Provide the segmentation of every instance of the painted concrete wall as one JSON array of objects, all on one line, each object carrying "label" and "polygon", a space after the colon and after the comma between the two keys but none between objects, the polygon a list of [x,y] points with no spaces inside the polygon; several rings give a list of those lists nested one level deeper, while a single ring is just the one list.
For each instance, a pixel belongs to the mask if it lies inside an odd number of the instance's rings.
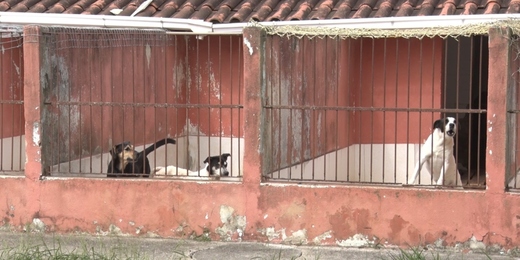
[{"label": "painted concrete wall", "polygon": [[292,243],[348,245],[355,238],[361,237],[361,241],[406,246],[430,244],[440,241],[444,245],[454,245],[474,238],[489,245],[497,244],[508,248],[520,246],[519,194],[505,192],[506,152],[506,106],[505,101],[510,74],[508,64],[510,32],[502,28],[490,30],[490,53],[488,126],[494,126],[488,134],[486,190],[460,190],[426,189],[390,186],[353,186],[326,184],[263,183],[261,176],[270,167],[265,155],[270,151],[264,142],[267,135],[263,111],[264,65],[266,36],[258,28],[247,28],[244,32],[244,89],[243,93],[244,115],[244,142],[243,177],[241,182],[227,181],[190,181],[168,180],[60,178],[48,177],[40,179],[42,168],[40,139],[42,114],[32,112],[40,105],[41,78],[46,72],[43,68],[39,34],[40,27],[30,26],[25,29],[27,40],[24,45],[26,121],[25,128],[27,160],[24,177],[4,177],[0,179],[4,188],[0,190],[0,211],[4,212],[2,223],[17,229],[43,227],[32,223],[43,223],[45,231],[66,232],[82,231],[97,234],[126,234],[136,236],[189,237],[207,233],[212,239],[233,240],[253,240]]}]

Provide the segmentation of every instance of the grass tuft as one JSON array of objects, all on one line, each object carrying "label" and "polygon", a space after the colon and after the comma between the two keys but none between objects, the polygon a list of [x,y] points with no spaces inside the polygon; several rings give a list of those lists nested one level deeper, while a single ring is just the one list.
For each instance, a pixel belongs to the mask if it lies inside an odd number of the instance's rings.
[{"label": "grass tuft", "polygon": [[433,254],[433,252],[431,257],[427,257],[426,255],[426,251],[422,249],[418,248],[412,248],[409,250],[405,250],[401,249],[400,248],[398,253],[389,253],[388,257],[390,257],[387,259],[394,260],[427,260],[425,259],[441,260],[441,258],[439,254]]}]

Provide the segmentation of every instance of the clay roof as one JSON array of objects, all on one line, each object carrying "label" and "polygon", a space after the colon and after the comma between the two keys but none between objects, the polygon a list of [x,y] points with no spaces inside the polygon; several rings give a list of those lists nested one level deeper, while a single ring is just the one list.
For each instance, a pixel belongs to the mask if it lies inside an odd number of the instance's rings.
[{"label": "clay roof", "polygon": [[[481,14],[520,13],[520,0],[151,0],[150,4],[135,16],[148,17],[162,17],[200,19],[214,23],[248,22],[252,19],[258,21],[278,21],[355,18],[415,16],[440,15]],[[114,9],[123,9],[118,15],[129,16],[146,0],[7,0],[0,2],[0,11],[13,12],[55,13],[74,14],[107,15],[113,15],[110,11]]]}]

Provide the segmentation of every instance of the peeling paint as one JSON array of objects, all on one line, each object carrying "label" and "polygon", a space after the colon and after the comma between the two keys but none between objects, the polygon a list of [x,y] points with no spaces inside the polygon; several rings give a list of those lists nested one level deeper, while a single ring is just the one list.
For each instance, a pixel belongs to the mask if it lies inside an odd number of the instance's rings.
[{"label": "peeling paint", "polygon": [[219,100],[221,100],[221,90],[220,81],[216,81],[214,73],[210,73],[209,76],[210,86],[212,94],[215,97]]},{"label": "peeling paint", "polygon": [[238,235],[239,239],[242,239],[243,234],[247,224],[246,216],[240,216],[235,214],[235,210],[231,207],[223,204],[220,208],[220,218],[223,225],[215,229],[215,232],[220,236],[222,240],[226,241],[230,241],[233,235],[236,234]]},{"label": "peeling paint", "polygon": [[330,231],[328,231],[318,236],[313,239],[313,243],[317,245],[320,245],[322,241],[326,240],[327,239],[332,238],[332,232]]},{"label": "peeling paint", "polygon": [[336,240],[336,244],[339,246],[346,247],[365,247],[373,245],[373,241],[370,241],[367,236],[366,236],[362,234],[355,234],[355,235],[345,240]]},{"label": "peeling paint", "polygon": [[43,232],[45,232],[46,226],[44,222],[38,218],[34,218],[30,226],[30,231]]},{"label": "peeling paint", "polygon": [[262,229],[260,230],[261,234],[267,237],[268,241],[270,242],[276,239],[279,239],[281,234],[281,231],[276,231],[274,227],[268,227],[264,229]]},{"label": "peeling paint", "polygon": [[288,237],[285,236],[285,230],[283,230],[284,236],[283,242],[285,243],[292,244],[307,244],[307,233],[306,229],[302,229],[294,232]]},{"label": "peeling paint", "polygon": [[149,44],[146,44],[145,49],[145,54],[147,62],[148,69],[150,66],[151,50],[151,48]]},{"label": "peeling paint", "polygon": [[[125,236],[129,236],[129,234],[123,233],[119,227],[113,224],[110,224],[108,230],[106,231],[103,230],[102,227],[98,226],[96,226],[96,232],[98,235],[102,235],[106,236],[106,235]],[[138,234],[137,232],[136,234]]]},{"label": "peeling paint", "polygon": [[475,236],[472,236],[468,242],[469,244],[469,248],[473,250],[480,250],[484,251],[486,249],[486,245],[481,241],[478,241]]},{"label": "peeling paint", "polygon": [[38,122],[34,122],[33,127],[33,145],[35,146],[39,146],[40,144],[40,137],[39,128],[39,124]]},{"label": "peeling paint", "polygon": [[488,130],[488,132],[492,132],[492,127],[489,127]]},{"label": "peeling paint", "polygon": [[21,75],[21,72],[19,66],[17,66],[17,65],[13,60],[13,64],[15,68],[17,75]]},{"label": "peeling paint", "polygon": [[489,154],[492,155],[492,150],[489,150]]},{"label": "peeling paint", "polygon": [[253,49],[251,45],[251,44],[247,38],[244,38],[244,43],[248,49],[249,50],[249,54],[252,55],[253,53]]}]

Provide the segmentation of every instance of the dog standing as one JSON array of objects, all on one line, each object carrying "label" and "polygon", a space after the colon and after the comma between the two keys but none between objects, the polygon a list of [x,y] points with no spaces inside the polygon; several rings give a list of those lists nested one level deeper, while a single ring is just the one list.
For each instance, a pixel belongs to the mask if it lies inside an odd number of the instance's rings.
[{"label": "dog standing", "polygon": [[204,160],[205,166],[198,171],[192,171],[187,169],[181,168],[175,166],[157,167],[155,168],[154,173],[155,176],[196,176],[200,177],[217,176],[229,176],[229,172],[227,168],[227,159],[230,155],[229,153],[225,153],[218,156],[212,156],[208,157]]},{"label": "dog standing", "polygon": [[433,127],[433,131],[423,145],[421,149],[420,159],[415,168],[413,176],[408,181],[409,184],[414,184],[417,180],[423,165],[425,165],[433,178],[433,180],[437,185],[456,186],[462,186],[460,175],[457,169],[457,166],[454,155],[454,139],[457,129],[456,120],[452,117],[447,117],[435,121]]}]

